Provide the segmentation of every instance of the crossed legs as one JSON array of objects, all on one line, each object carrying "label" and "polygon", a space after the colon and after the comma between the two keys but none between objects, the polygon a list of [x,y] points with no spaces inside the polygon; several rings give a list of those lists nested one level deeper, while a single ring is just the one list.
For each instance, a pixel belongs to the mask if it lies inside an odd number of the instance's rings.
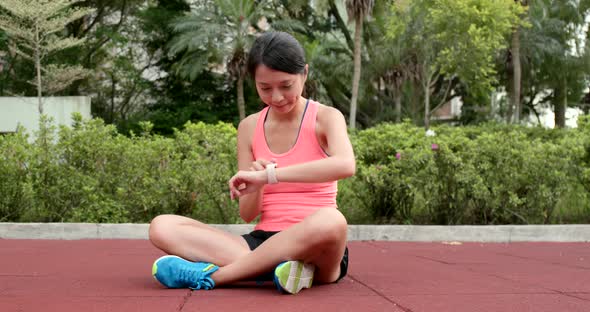
[{"label": "crossed legs", "polygon": [[317,211],[300,222],[268,239],[254,251],[250,251],[246,242],[242,237],[224,232],[192,219],[179,216],[167,215],[158,216],[151,223],[149,233],[150,240],[157,247],[169,254],[173,254],[192,261],[201,261],[213,263],[219,266],[219,270],[211,275],[216,285],[224,285],[260,275],[273,269],[281,262],[289,260],[298,260],[316,265],[314,282],[329,283],[336,281],[340,274],[340,264],[346,245],[347,224],[345,218],[337,209],[325,208]]}]

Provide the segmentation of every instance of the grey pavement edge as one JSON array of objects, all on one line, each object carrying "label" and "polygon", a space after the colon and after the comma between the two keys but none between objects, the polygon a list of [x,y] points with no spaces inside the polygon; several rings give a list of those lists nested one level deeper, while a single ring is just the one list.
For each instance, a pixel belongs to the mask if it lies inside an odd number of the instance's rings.
[{"label": "grey pavement edge", "polygon": [[[348,240],[356,240],[408,241],[415,242],[445,242],[450,241],[473,242],[590,242],[590,224],[574,224],[570,225],[513,225],[479,226],[466,225],[452,226],[391,225],[348,225]],[[82,223],[0,223],[0,239],[54,239],[65,240],[88,239],[148,239],[148,224],[104,224]],[[237,235],[247,233],[253,229],[253,225],[243,224],[228,225],[222,224],[213,224],[211,225]]]}]

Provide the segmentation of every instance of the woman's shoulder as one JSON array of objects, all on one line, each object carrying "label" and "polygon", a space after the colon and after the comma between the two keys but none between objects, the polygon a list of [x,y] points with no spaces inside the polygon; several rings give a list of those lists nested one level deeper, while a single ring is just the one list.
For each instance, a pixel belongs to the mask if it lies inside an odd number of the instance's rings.
[{"label": "woman's shoulder", "polygon": [[252,134],[256,127],[257,121],[261,113],[262,112],[258,112],[250,115],[249,115],[241,121],[240,122],[238,126],[238,133],[243,132],[247,134]]},{"label": "woman's shoulder", "polygon": [[321,123],[326,122],[332,122],[336,119],[344,119],[344,117],[340,110],[334,107],[325,105],[318,102],[316,102],[318,107],[317,112],[317,118],[316,116],[317,121]]}]

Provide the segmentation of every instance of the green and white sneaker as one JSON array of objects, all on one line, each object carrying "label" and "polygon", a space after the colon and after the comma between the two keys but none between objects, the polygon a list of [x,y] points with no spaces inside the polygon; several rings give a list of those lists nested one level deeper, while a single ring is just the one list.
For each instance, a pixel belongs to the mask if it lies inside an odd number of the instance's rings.
[{"label": "green and white sneaker", "polygon": [[311,264],[306,264],[301,261],[288,261],[280,264],[275,268],[274,275],[274,281],[277,289],[283,293],[295,294],[304,288],[310,288],[312,285],[315,266]]}]

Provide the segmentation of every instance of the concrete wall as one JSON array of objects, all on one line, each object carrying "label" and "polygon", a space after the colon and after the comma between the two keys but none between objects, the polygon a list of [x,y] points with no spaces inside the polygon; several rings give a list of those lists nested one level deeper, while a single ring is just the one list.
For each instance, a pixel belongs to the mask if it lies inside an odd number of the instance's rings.
[{"label": "concrete wall", "polygon": [[[590,242],[590,224],[570,224],[568,225],[492,225],[486,226],[474,225],[443,226],[397,225],[348,225],[347,239],[353,241],[359,240],[440,242],[451,244],[458,242],[495,242],[499,243],[522,242]],[[0,239],[148,239],[149,224],[103,224],[81,223],[8,223],[0,222]],[[247,233],[253,230],[254,224],[210,224],[214,227],[236,235]]]},{"label": "concrete wall", "polygon": [[[29,133],[38,129],[39,116],[38,107],[38,99],[35,97],[0,97],[0,133],[15,132],[18,125],[24,126]],[[71,114],[78,111],[85,118],[91,118],[91,104],[90,97],[80,96],[73,96],[71,97],[47,97],[43,98],[44,110],[45,114],[54,118],[56,124],[71,125]]]}]

